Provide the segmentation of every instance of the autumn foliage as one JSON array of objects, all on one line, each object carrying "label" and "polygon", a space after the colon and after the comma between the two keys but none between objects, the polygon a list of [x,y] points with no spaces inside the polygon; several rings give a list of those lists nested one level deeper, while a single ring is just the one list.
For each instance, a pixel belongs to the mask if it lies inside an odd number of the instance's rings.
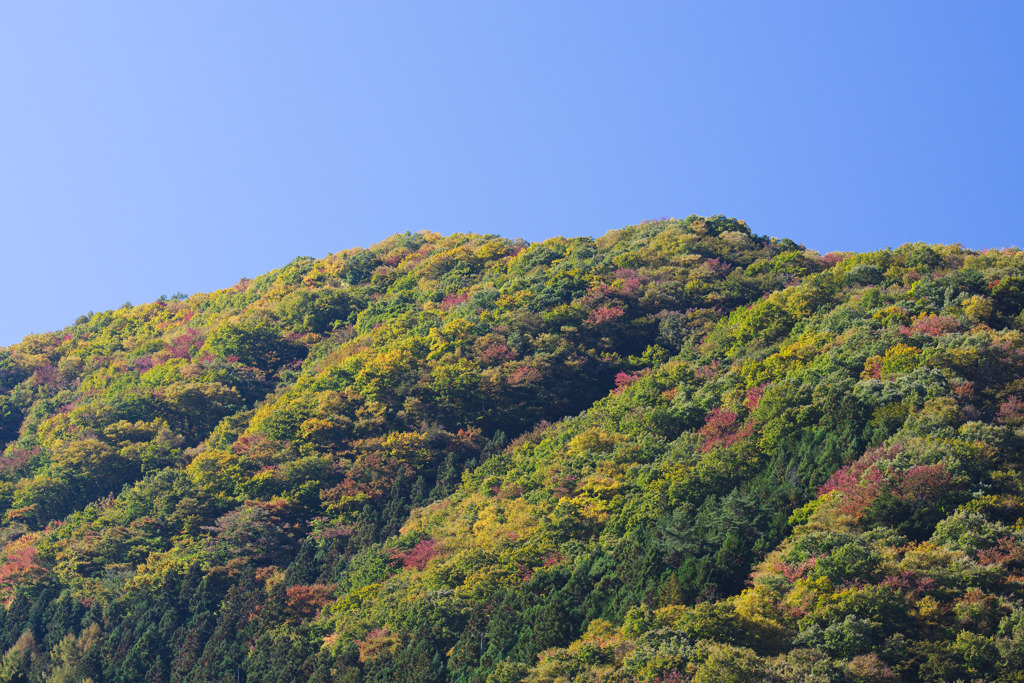
[{"label": "autumn foliage", "polygon": [[693,217],[648,221],[603,235],[529,243],[490,235],[405,233],[373,246],[293,262],[227,289],[92,314],[57,332],[30,336],[0,353],[0,680],[401,682],[498,683],[556,681],[1014,681],[1024,667],[1024,495],[1019,476],[1024,432],[1024,254],[916,244],[872,253],[817,254],[791,241],[757,235],[741,220]]}]

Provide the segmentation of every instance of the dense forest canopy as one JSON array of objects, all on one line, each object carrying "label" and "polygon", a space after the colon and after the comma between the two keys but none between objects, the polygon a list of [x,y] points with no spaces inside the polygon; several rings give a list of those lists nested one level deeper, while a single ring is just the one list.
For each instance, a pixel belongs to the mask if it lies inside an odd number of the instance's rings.
[{"label": "dense forest canopy", "polygon": [[601,236],[528,243],[492,235],[408,233],[320,259],[304,258],[226,290],[90,314],[56,333],[33,335],[0,352],[0,681],[401,681],[486,683],[626,681],[1024,681],[1024,495],[1021,478],[1024,417],[1024,252],[913,244],[871,253],[816,254],[793,242],[756,235],[741,220],[693,217],[646,222]]}]

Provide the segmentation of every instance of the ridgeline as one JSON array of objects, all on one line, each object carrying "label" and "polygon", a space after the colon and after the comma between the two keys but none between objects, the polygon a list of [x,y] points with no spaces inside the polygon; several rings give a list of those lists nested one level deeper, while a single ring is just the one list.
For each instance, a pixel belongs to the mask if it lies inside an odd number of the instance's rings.
[{"label": "ridgeline", "polygon": [[1024,681],[1024,252],[913,244],[871,253],[816,254],[792,242],[756,235],[740,220],[692,216],[634,225],[602,236],[528,243],[492,235],[408,233],[321,259],[304,258],[228,289],[83,316],[72,326],[0,350],[0,682],[9,681],[494,683],[680,681]]}]

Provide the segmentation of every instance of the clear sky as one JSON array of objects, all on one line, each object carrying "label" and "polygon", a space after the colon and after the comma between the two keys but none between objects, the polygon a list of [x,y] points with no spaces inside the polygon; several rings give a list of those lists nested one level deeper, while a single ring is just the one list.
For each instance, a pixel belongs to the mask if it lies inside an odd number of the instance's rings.
[{"label": "clear sky", "polygon": [[407,230],[473,231],[537,240],[556,235],[595,235],[649,218],[719,213],[745,219],[755,232],[793,239],[817,251],[876,249],[909,241],[959,242],[973,248],[1021,245],[1024,197],[1024,2],[1010,2],[557,2],[313,2],[55,2],[37,0],[0,6],[0,345],[69,324],[80,314],[175,294],[218,289],[284,264],[298,255],[321,256]]}]

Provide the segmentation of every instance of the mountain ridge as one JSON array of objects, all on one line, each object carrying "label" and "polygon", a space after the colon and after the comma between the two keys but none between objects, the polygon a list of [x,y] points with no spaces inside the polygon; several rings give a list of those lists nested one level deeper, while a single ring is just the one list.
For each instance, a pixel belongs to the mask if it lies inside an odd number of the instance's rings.
[{"label": "mountain ridge", "polygon": [[98,313],[56,333],[32,336],[0,352],[0,438],[7,443],[0,465],[0,597],[3,601],[1,679],[423,681],[913,680],[1019,680],[1024,617],[1018,580],[1024,565],[1024,506],[1017,467],[1024,420],[1024,255],[1015,249],[985,251],[916,244],[864,254],[817,254],[791,242],[755,235],[741,220],[693,216],[632,225],[597,238],[556,238],[531,244],[490,235],[410,233],[320,259],[304,258],[228,289]]}]

